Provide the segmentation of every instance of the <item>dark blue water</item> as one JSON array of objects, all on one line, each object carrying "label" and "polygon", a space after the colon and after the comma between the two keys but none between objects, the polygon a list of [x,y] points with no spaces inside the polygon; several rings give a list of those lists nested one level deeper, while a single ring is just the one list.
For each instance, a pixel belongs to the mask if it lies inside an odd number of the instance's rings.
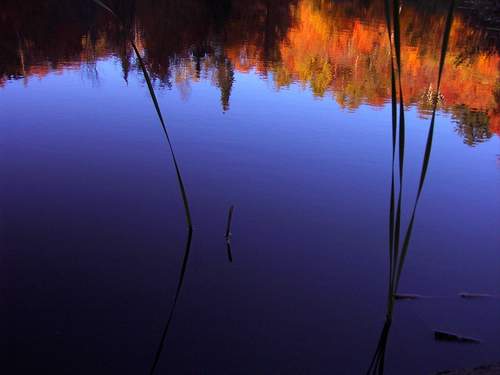
[{"label": "dark blue water", "polygon": [[[296,82],[278,91],[271,75],[264,76],[254,68],[247,72],[235,70],[228,110],[221,108],[221,90],[208,76],[189,82],[189,96],[182,85],[155,87],[187,189],[194,226],[193,239],[184,284],[156,373],[189,374],[365,374],[374,351],[385,318],[388,271],[387,235],[391,155],[390,103],[376,106],[366,103],[347,111],[329,97],[314,96],[309,86]],[[91,80],[85,64],[51,69],[41,77],[7,80],[0,89],[1,194],[0,317],[3,359],[0,366],[4,374],[136,374],[149,372],[176,288],[187,234],[182,203],[169,151],[141,73],[133,69],[124,82],[121,61],[112,52],[96,60]],[[500,139],[496,134],[470,147],[457,132],[457,125],[450,112],[439,111],[430,166],[399,291],[435,297],[397,303],[387,349],[386,374],[430,374],[443,369],[474,366],[498,361],[500,338],[500,299],[461,300],[459,292],[500,294],[500,188]],[[407,108],[407,143],[404,215],[406,222],[415,193],[429,121],[413,106]],[[434,328],[482,339],[482,344],[470,345],[433,341]],[[232,229],[232,263],[228,262],[224,237],[228,208],[235,205]]]}]

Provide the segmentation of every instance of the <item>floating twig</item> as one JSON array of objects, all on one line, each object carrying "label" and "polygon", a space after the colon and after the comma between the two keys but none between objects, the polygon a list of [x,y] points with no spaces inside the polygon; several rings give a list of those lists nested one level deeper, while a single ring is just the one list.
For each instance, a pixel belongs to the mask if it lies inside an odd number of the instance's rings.
[{"label": "floating twig", "polygon": [[404,294],[400,293],[398,294],[394,294],[395,301],[396,300],[414,300],[423,298],[427,298],[426,297],[416,294]]},{"label": "floating twig", "polygon": [[461,298],[468,299],[473,299],[492,298],[499,298],[499,296],[497,295],[487,294],[479,293],[475,293],[461,292],[463,293],[459,293],[459,295]]},{"label": "floating twig", "polygon": [[231,205],[229,209],[225,237],[227,248],[227,253],[229,262],[232,262],[232,253],[231,242],[232,234],[231,230],[232,226],[232,220],[234,208],[234,205]]},{"label": "floating twig", "polygon": [[394,299],[397,300],[408,300],[427,299],[434,299],[438,298],[439,299],[448,298],[450,297],[442,296],[431,296],[427,295],[411,294],[401,293],[398,293],[394,294]]},{"label": "floating twig", "polygon": [[463,343],[480,343],[482,342],[478,339],[469,337],[461,336],[456,334],[443,331],[435,330],[434,331],[434,336],[435,340],[440,341],[456,342]]}]

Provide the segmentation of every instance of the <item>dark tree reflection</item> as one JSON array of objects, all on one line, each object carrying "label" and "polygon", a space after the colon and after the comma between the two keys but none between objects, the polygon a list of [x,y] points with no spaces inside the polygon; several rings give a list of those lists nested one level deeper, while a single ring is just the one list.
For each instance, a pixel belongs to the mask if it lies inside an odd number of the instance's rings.
[{"label": "dark tree reflection", "polygon": [[[5,0],[0,9],[0,44],[0,88],[8,79],[26,79],[46,76],[50,71],[86,66],[91,78],[97,78],[96,61],[113,55],[120,62],[125,82],[137,67],[127,39],[133,38],[140,50],[155,85],[168,88],[177,85],[183,96],[188,97],[192,82],[208,79],[220,90],[222,111],[229,111],[233,84],[238,73],[253,72],[271,81],[277,89],[297,83],[307,88],[317,97],[332,98],[342,108],[356,110],[360,105],[383,106],[390,100],[388,61],[388,47],[382,0],[331,1],[317,0],[189,0],[185,1],[109,0],[109,4],[124,22],[121,27],[91,1],[78,2],[47,0],[17,2]],[[440,94],[434,92],[433,79],[437,73],[439,46],[435,36],[443,31],[445,7],[442,2],[405,1],[401,11],[401,36],[406,101],[425,117],[429,112],[429,99],[438,94],[440,98],[439,109],[450,113],[460,125],[456,132],[463,136],[466,144],[475,144],[495,133],[500,134],[500,110],[495,95],[498,90],[500,56],[497,39],[491,28],[482,27],[481,17],[465,11],[457,15],[450,37],[449,55]],[[487,117],[488,121],[478,119],[479,113]]]}]

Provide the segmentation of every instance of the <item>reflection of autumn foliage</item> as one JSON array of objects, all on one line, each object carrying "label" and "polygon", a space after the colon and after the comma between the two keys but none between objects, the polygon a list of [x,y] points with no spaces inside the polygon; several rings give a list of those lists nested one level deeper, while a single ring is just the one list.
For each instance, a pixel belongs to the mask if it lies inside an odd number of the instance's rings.
[{"label": "reflection of autumn foliage", "polygon": [[[310,88],[314,95],[321,97],[331,95],[341,107],[354,109],[363,104],[381,106],[390,99],[389,74],[389,47],[384,18],[383,2],[356,2],[334,2],[318,0],[303,0],[293,9],[294,23],[279,46],[281,59],[272,65],[273,77],[278,88],[297,82]],[[490,131],[499,133],[499,99],[495,100],[494,91],[498,92],[497,81],[499,77],[500,57],[496,49],[481,49],[485,36],[483,32],[466,24],[458,15],[454,21],[440,94],[442,110],[449,111],[459,124],[459,129],[475,129],[469,133],[468,143],[473,143],[491,134],[483,129],[489,125]],[[401,10],[403,76],[405,104],[417,106],[423,116],[429,113],[437,77],[439,52],[445,19],[443,10],[438,7],[431,12],[410,3]]]},{"label": "reflection of autumn foliage", "polygon": [[42,78],[50,72],[60,72],[64,69],[79,69],[85,66],[91,70],[97,59],[109,56],[113,46],[117,46],[117,41],[108,30],[96,30],[99,19],[87,2],[62,2],[53,0],[39,1],[25,1],[3,0],[0,10],[0,77],[0,88],[7,79],[24,79],[26,83],[32,77]]},{"label": "reflection of autumn foliage", "polygon": [[[220,89],[222,110],[229,109],[234,73],[252,71],[273,81],[277,89],[295,83],[307,87],[318,97],[330,96],[343,108],[354,109],[363,104],[382,106],[390,99],[389,80],[389,48],[384,18],[383,1],[357,0],[350,1],[302,0],[192,0],[181,1],[107,0],[126,22],[123,29],[90,2],[62,3],[55,0],[24,1],[5,0],[0,12],[2,38],[0,42],[0,88],[5,80],[43,76],[50,72],[71,68],[85,69],[92,78],[97,59],[115,56],[121,63],[125,80],[131,69],[136,69],[126,36],[135,38],[154,80],[162,86],[176,85],[185,98],[189,95],[191,82],[207,79]],[[473,143],[500,131],[499,52],[487,44],[485,32],[468,24],[458,12],[453,26],[440,95],[441,110],[449,111],[458,124],[457,131]],[[401,11],[403,73],[405,102],[418,108],[423,117],[428,113],[437,75],[440,39],[444,26],[444,2],[434,2],[431,8],[415,0],[407,0]]]},{"label": "reflection of autumn foliage", "polygon": [[[363,103],[381,106],[390,96],[388,73],[389,53],[388,39],[382,16],[383,9],[375,7],[367,8],[363,14],[349,18],[345,14],[352,9],[349,5],[308,0],[301,2],[297,10],[297,22],[290,30],[286,41],[281,44],[282,63],[276,68],[276,83],[279,87],[297,81],[310,86],[315,95],[323,96],[329,91],[341,106],[354,108]],[[468,51],[469,45],[479,45],[481,32],[468,28],[458,16],[453,26],[441,90],[444,109],[461,104],[484,110],[490,110],[496,107],[493,94],[498,74],[500,58],[497,52]],[[404,8],[401,13],[403,74],[405,100],[406,104],[417,104],[425,113],[426,103],[432,95],[437,75],[440,40],[444,27],[444,18],[442,14],[423,16],[411,8]]]},{"label": "reflection of autumn foliage", "polygon": [[285,40],[280,47],[283,62],[276,67],[276,83],[278,87],[298,81],[304,85],[308,84],[316,96],[323,96],[328,92],[334,95],[338,103],[343,107],[356,108],[364,101],[378,106],[383,104],[387,98],[388,58],[388,50],[381,48],[388,42],[384,27],[378,22],[374,24],[364,24],[358,19],[347,17],[340,13],[347,10],[347,6],[326,2],[319,6],[313,1],[302,1],[296,11],[297,22],[290,30]]}]

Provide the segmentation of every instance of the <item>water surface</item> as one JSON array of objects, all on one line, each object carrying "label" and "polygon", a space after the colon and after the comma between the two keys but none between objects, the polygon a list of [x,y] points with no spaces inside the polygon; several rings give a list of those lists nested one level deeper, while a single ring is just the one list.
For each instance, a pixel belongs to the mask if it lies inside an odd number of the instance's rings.
[{"label": "water surface", "polygon": [[[390,59],[383,1],[219,1],[122,1],[111,5],[124,20],[123,27],[91,2],[8,1],[1,8],[0,107],[2,248],[0,262],[2,352],[8,355],[0,365],[4,373],[101,374],[148,373],[176,290],[186,237],[184,211],[170,154],[143,77],[128,40],[134,39],[151,75],[184,178],[193,217],[194,233],[183,289],[156,373],[191,374],[365,374],[384,324],[388,273],[388,217],[391,163]],[[500,120],[499,51],[493,30],[470,9],[458,8],[455,16],[441,89],[431,162],[399,291],[436,297],[397,303],[386,355],[386,374],[430,374],[447,368],[466,367],[498,361],[500,340],[500,299],[462,300],[459,292],[500,294]],[[440,47],[448,2],[406,1],[401,10],[403,77],[407,122],[404,216],[406,224],[415,195],[436,84]],[[481,338],[479,346],[434,342],[433,328]],[[229,206],[235,206],[232,228],[232,264],[228,261],[224,236]]]}]

